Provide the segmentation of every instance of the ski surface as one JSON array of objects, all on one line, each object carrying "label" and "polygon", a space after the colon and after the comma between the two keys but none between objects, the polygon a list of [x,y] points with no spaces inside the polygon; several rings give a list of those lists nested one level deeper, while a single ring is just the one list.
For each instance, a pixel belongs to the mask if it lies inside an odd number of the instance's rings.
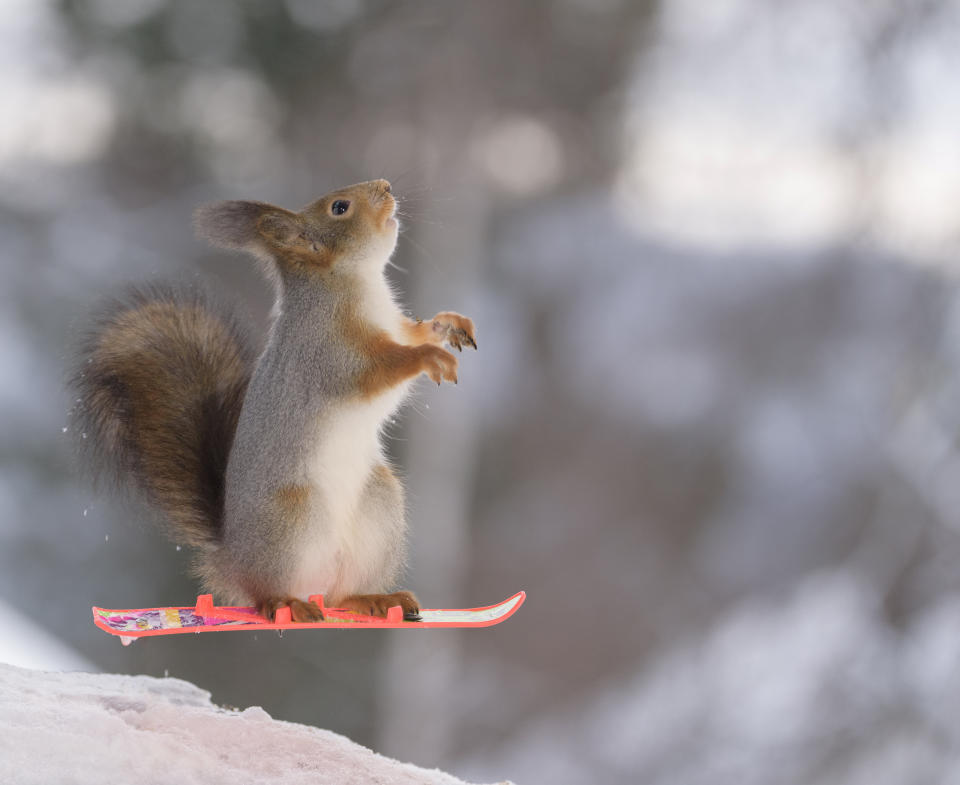
[{"label": "ski surface", "polygon": [[[324,621],[300,623],[291,621],[289,608],[278,608],[275,621],[271,622],[249,607],[213,606],[211,595],[199,595],[195,606],[116,610],[92,607],[94,623],[104,631],[120,637],[125,646],[140,637],[175,634],[208,632],[338,628],[343,629],[415,629],[487,627],[501,623],[511,616],[524,602],[526,594],[522,591],[493,606],[464,609],[420,609],[421,621],[404,621],[401,607],[390,608],[386,618],[367,616],[343,609],[324,608]],[[322,595],[315,595],[310,598],[323,608]]]}]

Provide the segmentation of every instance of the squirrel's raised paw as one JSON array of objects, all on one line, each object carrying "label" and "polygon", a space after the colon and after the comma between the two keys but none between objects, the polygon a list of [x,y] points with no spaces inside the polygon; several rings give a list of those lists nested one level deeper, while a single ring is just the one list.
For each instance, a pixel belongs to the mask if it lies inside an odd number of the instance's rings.
[{"label": "squirrel's raised paw", "polygon": [[470,346],[477,350],[474,324],[471,319],[455,312],[441,312],[436,315],[431,322],[432,328],[440,343],[446,342],[462,352],[462,346]]},{"label": "squirrel's raised paw", "polygon": [[423,371],[439,386],[443,379],[457,384],[457,376],[458,362],[456,357],[448,351],[439,347],[431,345],[425,345],[420,348],[423,353]]},{"label": "squirrel's raised paw", "polygon": [[314,601],[307,602],[294,597],[273,597],[258,601],[256,607],[259,614],[272,622],[275,620],[277,610],[284,607],[289,606],[291,610],[291,617],[294,622],[302,623],[324,621],[324,616],[322,610]]}]

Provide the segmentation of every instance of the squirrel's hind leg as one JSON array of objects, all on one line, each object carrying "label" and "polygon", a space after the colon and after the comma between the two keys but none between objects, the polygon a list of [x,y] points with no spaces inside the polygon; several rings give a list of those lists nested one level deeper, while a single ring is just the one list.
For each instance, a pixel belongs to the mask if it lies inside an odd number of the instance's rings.
[{"label": "squirrel's hind leg", "polygon": [[420,621],[420,604],[414,593],[407,591],[400,591],[389,594],[367,594],[350,596],[338,602],[338,607],[364,615],[385,618],[390,607],[400,606],[403,611],[404,621]]},{"label": "squirrel's hind leg", "polygon": [[279,608],[289,606],[291,610],[291,617],[294,622],[302,623],[324,621],[323,610],[314,601],[304,601],[291,596],[271,597],[256,601],[256,608],[258,613],[273,622],[275,620],[276,612]]},{"label": "squirrel's hind leg", "polygon": [[[355,529],[359,542],[378,542],[380,547],[372,550],[367,547],[368,560],[354,564],[352,574],[364,577],[348,581],[341,592],[331,592],[330,604],[364,615],[385,618],[390,607],[401,606],[405,620],[412,621],[419,620],[420,603],[414,594],[408,591],[381,593],[385,589],[394,587],[405,562],[405,542],[406,522],[403,486],[386,464],[377,464],[371,473],[360,504]],[[352,553],[363,552],[362,548],[354,547]]]}]

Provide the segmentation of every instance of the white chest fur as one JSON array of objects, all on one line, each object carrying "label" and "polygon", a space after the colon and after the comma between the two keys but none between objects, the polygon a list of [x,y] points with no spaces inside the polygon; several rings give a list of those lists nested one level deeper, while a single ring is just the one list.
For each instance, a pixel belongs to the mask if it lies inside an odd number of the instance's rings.
[{"label": "white chest fur", "polygon": [[[391,544],[378,537],[372,523],[360,519],[363,514],[362,497],[374,467],[384,459],[379,434],[385,421],[399,408],[411,385],[408,381],[372,399],[339,402],[320,415],[305,468],[311,495],[309,522],[300,553],[300,565],[293,591],[295,595],[305,597],[311,593],[322,592],[332,595],[362,591],[364,583],[384,558],[384,552]],[[386,331],[396,340],[400,339],[399,326],[403,318],[385,281],[381,278],[371,283],[362,300],[364,320]]]},{"label": "white chest fur", "polygon": [[308,481],[312,491],[308,521],[303,537],[293,594],[306,598],[311,593],[322,592],[332,597],[364,591],[370,576],[375,575],[391,543],[378,532],[377,521],[363,519],[370,507],[362,504],[364,491],[375,466],[383,460],[379,434],[381,425],[400,405],[407,389],[405,384],[370,402],[341,404],[318,422],[315,448],[306,466]]},{"label": "white chest fur", "polygon": [[343,403],[338,405],[318,422],[315,448],[308,462],[307,471],[310,482],[320,493],[326,513],[333,522],[345,522],[354,513],[364,487],[374,466],[383,460],[379,434],[382,423],[398,408],[406,392],[406,384],[371,401]]}]

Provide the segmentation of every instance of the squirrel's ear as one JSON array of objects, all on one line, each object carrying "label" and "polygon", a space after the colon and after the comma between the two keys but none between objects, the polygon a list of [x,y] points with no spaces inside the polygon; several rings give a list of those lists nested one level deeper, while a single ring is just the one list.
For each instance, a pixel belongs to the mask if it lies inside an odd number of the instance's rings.
[{"label": "squirrel's ear", "polygon": [[194,224],[198,235],[219,246],[244,250],[256,250],[256,246],[263,241],[283,245],[301,233],[295,214],[281,208],[261,202],[241,201],[234,200],[205,205],[196,209],[194,213]]}]

